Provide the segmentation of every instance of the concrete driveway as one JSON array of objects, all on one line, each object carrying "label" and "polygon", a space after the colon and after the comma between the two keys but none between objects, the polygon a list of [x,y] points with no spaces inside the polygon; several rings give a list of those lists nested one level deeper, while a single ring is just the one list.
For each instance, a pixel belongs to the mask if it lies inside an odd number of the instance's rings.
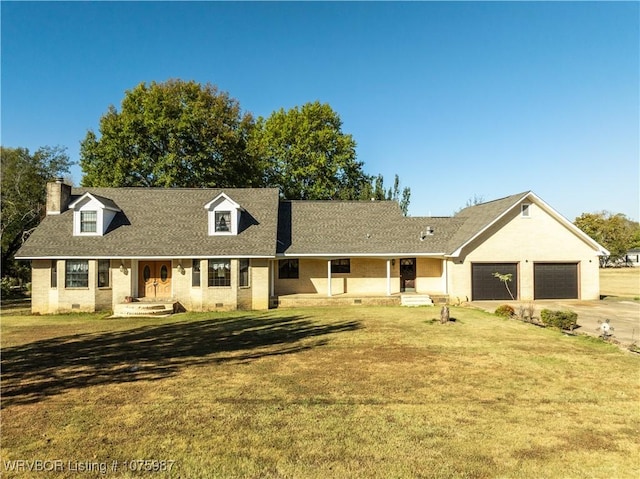
[{"label": "concrete driveway", "polygon": [[[613,333],[613,339],[617,341],[622,345],[627,346],[633,343],[640,344],[640,302],[634,301],[598,301],[554,300],[534,301],[535,311],[534,317],[539,318],[541,309],[564,310],[575,311],[578,315],[576,332],[596,336],[600,335],[600,323],[608,319],[610,326],[614,328]],[[475,301],[468,304],[493,313],[501,304],[510,304],[517,312],[520,304],[527,306],[530,302],[490,301]]]}]

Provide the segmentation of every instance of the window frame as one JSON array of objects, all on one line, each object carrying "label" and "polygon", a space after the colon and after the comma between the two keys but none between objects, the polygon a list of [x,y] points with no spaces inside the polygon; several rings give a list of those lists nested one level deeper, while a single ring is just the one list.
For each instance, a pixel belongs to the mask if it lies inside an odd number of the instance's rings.
[{"label": "window frame", "polygon": [[[65,260],[65,289],[89,289],[89,260]],[[84,271],[72,271],[70,266],[74,264],[83,267]],[[77,278],[82,279],[79,282]]]},{"label": "window frame", "polygon": [[192,259],[192,287],[196,288],[200,288],[202,283],[201,276],[202,275],[201,270],[201,259]]},{"label": "window frame", "polygon": [[[106,259],[99,259],[97,262],[97,288],[111,288],[111,275],[110,260]],[[101,273],[106,275],[106,282],[101,280]],[[106,272],[104,268],[106,264]]]},{"label": "window frame", "polygon": [[[98,232],[98,210],[80,210],[80,234],[93,234]],[[92,220],[85,219],[85,217],[90,215],[94,216]],[[87,226],[92,226],[94,229],[87,229]]]},{"label": "window frame", "polygon": [[[214,233],[232,233],[232,218],[230,210],[214,210]],[[220,223],[223,219],[225,222],[225,229],[220,229]]]},{"label": "window frame", "polygon": [[50,269],[50,288],[55,289],[57,289],[58,285],[58,280],[57,275],[58,269],[57,260],[51,260]]},{"label": "window frame", "polygon": [[331,274],[350,274],[350,258],[342,258],[331,260]]},{"label": "window frame", "polygon": [[525,218],[529,218],[531,217],[531,213],[530,208],[531,204],[529,203],[525,203],[521,204],[521,217]]},{"label": "window frame", "polygon": [[299,259],[295,258],[289,258],[285,259],[280,259],[278,265],[278,279],[299,279]]},{"label": "window frame", "polygon": [[[222,258],[217,259],[209,259],[207,267],[208,277],[208,287],[231,287],[231,263],[230,259]],[[224,276],[216,275],[215,273],[219,268],[212,268],[212,265],[217,265],[222,264],[225,271]]]},{"label": "window frame", "polygon": [[238,268],[238,286],[241,288],[247,288],[251,286],[250,279],[250,260],[247,258],[242,258],[238,260],[239,265]]}]

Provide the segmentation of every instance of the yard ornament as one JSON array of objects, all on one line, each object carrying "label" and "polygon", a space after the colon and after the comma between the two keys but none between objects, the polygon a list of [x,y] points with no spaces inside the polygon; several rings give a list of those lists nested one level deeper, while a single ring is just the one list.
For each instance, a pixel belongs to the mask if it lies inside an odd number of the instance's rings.
[{"label": "yard ornament", "polygon": [[601,334],[600,335],[604,340],[608,339],[611,335],[612,337],[612,331],[615,329],[610,325],[610,321],[611,320],[607,319],[603,322],[599,321],[600,325],[599,330]]}]

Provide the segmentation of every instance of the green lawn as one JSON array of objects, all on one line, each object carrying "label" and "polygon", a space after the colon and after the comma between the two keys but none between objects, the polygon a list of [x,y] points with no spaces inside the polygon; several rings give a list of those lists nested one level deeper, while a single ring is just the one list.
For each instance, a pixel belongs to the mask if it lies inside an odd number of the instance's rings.
[{"label": "green lawn", "polygon": [[[474,478],[640,478],[640,410],[639,357],[591,338],[570,336],[470,309],[451,308],[455,322],[441,326],[437,308],[354,307],[176,315],[165,319],[102,319],[101,315],[11,316],[2,317],[2,435],[0,475],[4,477],[139,477],[131,460],[171,461],[171,472],[147,473],[143,477],[298,478],[406,478],[421,477]],[[10,460],[58,460],[63,473],[6,472]],[[107,473],[76,473],[77,463],[109,466]]]}]

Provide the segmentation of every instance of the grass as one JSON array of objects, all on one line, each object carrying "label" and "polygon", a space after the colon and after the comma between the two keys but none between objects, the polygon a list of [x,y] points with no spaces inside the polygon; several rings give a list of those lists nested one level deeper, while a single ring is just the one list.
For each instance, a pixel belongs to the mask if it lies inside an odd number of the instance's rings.
[{"label": "grass", "polygon": [[624,298],[631,298],[636,300],[640,300],[640,268],[637,267],[633,268],[600,268],[600,294],[603,296],[610,296]]},{"label": "grass", "polygon": [[[637,478],[640,474],[640,388],[638,382],[639,358],[593,338],[565,335],[471,309],[450,308],[455,322],[440,326],[436,308],[354,307],[176,315],[165,319],[107,320],[98,315],[10,316],[2,317],[2,474],[9,460],[61,460],[65,471],[55,477],[79,477],[67,468],[70,462],[119,463],[119,470],[109,477],[139,477],[123,468],[123,461],[141,459],[174,461],[171,471],[154,473],[152,477],[289,478],[401,478],[406,477],[507,478]],[[35,477],[25,471],[10,477]],[[80,477],[105,477],[98,471]]]}]

